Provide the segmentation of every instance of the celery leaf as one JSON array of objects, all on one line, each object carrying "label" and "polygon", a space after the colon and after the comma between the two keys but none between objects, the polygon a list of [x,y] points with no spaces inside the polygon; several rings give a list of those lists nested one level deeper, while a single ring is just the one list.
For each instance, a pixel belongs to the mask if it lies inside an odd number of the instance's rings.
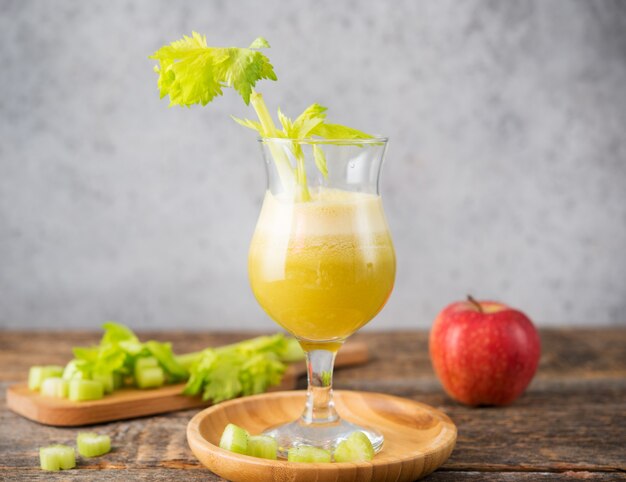
[{"label": "celery leaf", "polygon": [[346,126],[335,124],[322,123],[318,125],[311,131],[311,135],[327,139],[347,140],[354,139],[368,139],[374,137],[366,133]]},{"label": "celery leaf", "polygon": [[295,347],[296,341],[288,339],[281,334],[270,336],[264,336],[217,348],[204,350],[197,361],[190,367],[190,377],[183,393],[189,395],[202,394],[203,400],[210,400],[214,403],[244,395],[250,395],[264,392],[267,388],[279,384],[286,367],[285,362],[298,360],[303,358],[303,352]]},{"label": "celery leaf", "polygon": [[265,38],[261,37],[258,37],[250,44],[251,45],[247,48],[252,49],[270,48],[270,44],[269,43]]},{"label": "celery leaf", "polygon": [[266,56],[254,49],[269,47],[269,43],[260,37],[253,42],[250,48],[224,48],[207,46],[206,37],[194,32],[191,37],[185,36],[181,39],[160,48],[149,58],[158,60],[159,64],[155,69],[158,75],[158,86],[162,97],[169,96],[171,105],[190,106],[196,104],[206,105],[216,97],[223,94],[223,87],[233,87],[248,105],[252,90],[258,80],[264,79],[277,80],[273,67]]},{"label": "celery leaf", "polygon": [[313,151],[314,159],[316,166],[325,179],[328,177],[328,171],[325,153],[324,152],[319,145],[315,144],[313,146]]}]

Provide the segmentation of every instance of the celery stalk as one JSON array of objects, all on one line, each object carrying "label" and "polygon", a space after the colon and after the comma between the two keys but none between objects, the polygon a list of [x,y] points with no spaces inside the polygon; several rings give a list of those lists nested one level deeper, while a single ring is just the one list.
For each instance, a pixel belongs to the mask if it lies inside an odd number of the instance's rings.
[{"label": "celery stalk", "polygon": [[[277,144],[269,143],[269,148],[275,163],[282,184],[286,193],[293,193],[294,191],[296,180],[300,180],[300,165],[294,177],[294,171],[288,159],[285,154]],[[266,137],[275,137],[277,130],[261,94],[253,90],[250,96],[250,103],[255,111],[263,128],[263,131]],[[306,177],[304,187],[300,184],[306,191],[308,196],[308,189],[306,185]]]},{"label": "celery stalk", "polygon": [[175,356],[176,361],[188,371],[186,372],[190,372],[191,368],[196,361],[200,359],[202,355],[202,351],[197,351],[199,352],[194,352]]}]

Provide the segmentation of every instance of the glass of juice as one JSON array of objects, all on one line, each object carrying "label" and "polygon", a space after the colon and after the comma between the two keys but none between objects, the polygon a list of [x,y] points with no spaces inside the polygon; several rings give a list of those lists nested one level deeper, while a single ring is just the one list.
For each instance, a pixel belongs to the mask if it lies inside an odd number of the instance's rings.
[{"label": "glass of juice", "polygon": [[266,434],[276,437],[282,457],[292,446],[309,445],[331,450],[351,433],[359,429],[367,435],[376,452],[383,446],[383,435],[373,427],[361,427],[341,418],[334,408],[332,393],[332,378],[335,355],[347,338],[375,317],[388,300],[394,284],[396,264],[395,254],[379,191],[379,180],[387,142],[386,138],[336,140],[261,138],[260,143],[264,156],[268,182],[261,211],[249,250],[249,278],[256,300],[273,320],[298,339],[306,354],[308,371],[308,387],[305,406],[301,417],[291,423],[267,429]]}]

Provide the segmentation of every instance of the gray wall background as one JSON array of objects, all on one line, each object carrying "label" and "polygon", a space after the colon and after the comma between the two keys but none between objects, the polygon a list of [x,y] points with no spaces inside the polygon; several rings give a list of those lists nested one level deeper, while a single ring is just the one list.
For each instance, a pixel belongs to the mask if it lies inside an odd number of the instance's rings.
[{"label": "gray wall background", "polygon": [[264,190],[264,171],[254,134],[231,122],[228,115],[253,116],[232,91],[205,108],[168,109],[166,100],[159,101],[149,53],[193,30],[206,34],[210,44],[245,46],[258,35],[268,37],[279,82],[258,84],[269,105],[295,115],[313,101],[328,105],[331,120],[392,137],[381,188],[399,259],[396,288],[388,305],[370,327],[375,329],[428,327],[439,309],[470,292],[478,298],[495,298],[522,309],[540,325],[626,324],[626,2],[614,1],[345,1],[89,1],[0,0],[0,327],[94,327],[111,318],[138,328],[276,329],[256,304],[247,283],[246,253]]}]

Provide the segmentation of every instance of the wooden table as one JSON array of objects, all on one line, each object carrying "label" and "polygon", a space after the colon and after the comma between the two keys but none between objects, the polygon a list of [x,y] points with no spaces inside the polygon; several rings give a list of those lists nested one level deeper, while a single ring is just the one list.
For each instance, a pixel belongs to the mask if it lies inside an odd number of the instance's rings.
[{"label": "wooden table", "polygon": [[[375,358],[367,366],[336,371],[335,388],[383,392],[422,401],[446,412],[458,426],[459,434],[456,448],[446,464],[426,479],[430,481],[499,481],[626,480],[626,329],[595,329],[591,330],[545,330],[541,332],[543,352],[538,373],[526,394],[511,406],[502,408],[468,408],[451,401],[443,392],[431,369],[427,349],[427,334],[423,332],[361,333],[354,337],[368,343]],[[100,425],[96,429],[111,436],[114,449],[110,455],[79,463],[78,469],[55,474],[38,469],[38,447],[54,443],[73,444],[77,430],[41,426],[7,411],[4,393],[10,383],[25,379],[29,365],[66,363],[72,346],[96,343],[99,334],[70,332],[0,332],[0,480],[33,481],[64,480],[167,480],[204,481],[221,480],[197,463],[186,443],[185,426],[196,410]],[[222,344],[254,335],[250,333],[229,334],[175,333],[142,333],[140,338],[171,339],[177,352],[194,351],[210,345]]]}]

